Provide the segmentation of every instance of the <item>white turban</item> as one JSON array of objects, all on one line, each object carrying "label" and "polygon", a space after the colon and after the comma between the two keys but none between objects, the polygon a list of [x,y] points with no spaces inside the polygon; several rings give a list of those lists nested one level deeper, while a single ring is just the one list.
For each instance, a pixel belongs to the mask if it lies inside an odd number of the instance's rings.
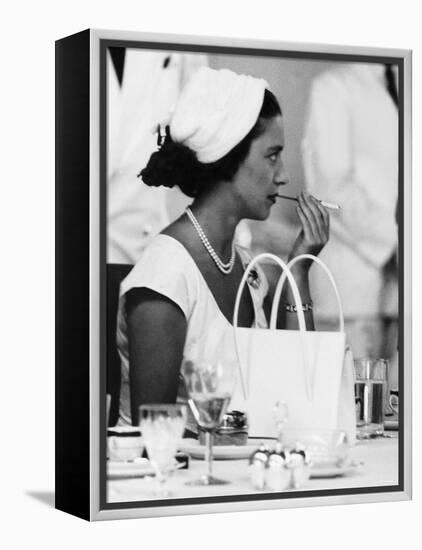
[{"label": "white turban", "polygon": [[207,67],[201,67],[191,78],[183,89],[174,109],[170,123],[170,133],[173,141],[185,145],[195,152],[199,161],[203,163],[212,163],[223,157],[245,137],[255,124],[262,106],[265,90],[268,86],[266,81],[245,75],[240,75],[226,69],[214,70]]}]

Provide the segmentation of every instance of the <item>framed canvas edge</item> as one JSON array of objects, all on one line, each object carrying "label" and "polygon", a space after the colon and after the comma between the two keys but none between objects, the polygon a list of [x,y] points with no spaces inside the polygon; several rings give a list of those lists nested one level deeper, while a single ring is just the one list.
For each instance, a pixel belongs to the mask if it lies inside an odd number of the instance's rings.
[{"label": "framed canvas edge", "polygon": [[181,515],[226,513],[255,511],[276,510],[292,508],[301,508],[317,506],[326,506],[360,504],[379,503],[391,501],[408,501],[411,497],[404,491],[378,494],[360,494],[322,497],[305,497],[288,499],[257,501],[235,502],[179,505],[159,506],[152,508],[127,508],[108,510],[98,510],[92,514],[91,520],[98,521],[105,521],[109,520],[177,516]]},{"label": "framed canvas edge", "polygon": [[100,197],[100,100],[98,91],[100,90],[100,65],[99,61],[100,49],[99,37],[91,29],[90,36],[90,176],[90,312],[90,433],[90,490],[90,510],[91,520],[95,520],[100,509],[100,455],[99,451],[101,443],[100,432],[100,348],[101,344],[100,331],[99,306],[101,297],[100,278],[100,208],[98,208]]},{"label": "framed canvas edge", "polygon": [[310,52],[317,54],[341,54],[348,55],[392,57],[404,58],[411,54],[411,50],[406,49],[366,46],[349,46],[334,44],[327,44],[270,40],[247,39],[230,37],[214,36],[183,35],[177,34],[111,30],[101,29],[91,29],[91,36],[99,40],[109,40],[149,42],[168,44],[174,44],[223,47],[289,51],[301,53]]},{"label": "framed canvas edge", "polygon": [[404,405],[401,412],[403,417],[402,432],[404,439],[404,455],[403,459],[404,473],[404,491],[412,498],[412,389],[413,385],[412,378],[412,51],[407,51],[403,56],[403,98],[404,102],[403,115],[403,123],[404,127],[403,136],[404,143],[403,152],[403,238],[402,245],[404,254],[403,301],[403,329],[404,333],[403,344],[402,369],[400,382],[403,388],[404,400]]},{"label": "framed canvas edge", "polygon": [[[90,520],[104,520],[214,513],[266,510],[288,508],[411,500],[412,496],[412,383],[411,377],[412,313],[411,213],[412,197],[411,187],[412,137],[411,83],[412,73],[412,51],[408,49],[384,48],[255,40],[223,37],[211,37],[97,29],[90,29],[90,230],[90,306],[89,310],[90,324]],[[105,510],[100,508],[100,415],[102,410],[100,404],[100,335],[99,306],[102,295],[100,280],[100,211],[98,207],[100,195],[100,67],[99,60],[101,40],[113,40],[192,45],[232,47],[275,50],[321,54],[341,54],[354,56],[391,57],[403,62],[403,126],[404,132],[403,179],[403,248],[404,252],[403,303],[403,358],[402,382],[405,405],[402,409],[403,465],[403,490],[377,493],[373,492],[326,496],[312,496],[296,498],[239,502],[226,502],[148,507],[135,507]]]}]

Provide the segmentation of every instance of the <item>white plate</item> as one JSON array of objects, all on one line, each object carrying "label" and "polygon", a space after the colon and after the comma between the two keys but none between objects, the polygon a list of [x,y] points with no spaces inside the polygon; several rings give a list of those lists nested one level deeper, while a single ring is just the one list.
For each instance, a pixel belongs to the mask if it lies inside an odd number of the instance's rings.
[{"label": "white plate", "polygon": [[[213,459],[220,460],[228,460],[249,458],[252,453],[257,449],[262,440],[258,439],[254,441],[249,440],[247,445],[217,445],[213,446]],[[187,453],[193,458],[198,459],[204,459],[206,448],[204,445],[200,445],[198,440],[186,438],[179,447],[180,451]]]},{"label": "white plate", "polygon": [[107,475],[108,479],[127,478],[142,477],[150,475],[155,475],[155,472],[148,459],[144,458],[137,458],[136,460],[124,462],[114,461],[107,461]]},{"label": "white plate", "polygon": [[329,478],[341,476],[354,472],[363,466],[363,462],[351,461],[341,466],[312,466],[310,476],[312,478]]},{"label": "white plate", "polygon": [[[107,475],[108,479],[135,478],[149,476],[155,476],[156,474],[155,470],[148,459],[139,457],[132,461],[117,461],[107,460]],[[174,461],[173,465],[167,469],[169,472],[177,470],[182,468],[184,464]]]}]

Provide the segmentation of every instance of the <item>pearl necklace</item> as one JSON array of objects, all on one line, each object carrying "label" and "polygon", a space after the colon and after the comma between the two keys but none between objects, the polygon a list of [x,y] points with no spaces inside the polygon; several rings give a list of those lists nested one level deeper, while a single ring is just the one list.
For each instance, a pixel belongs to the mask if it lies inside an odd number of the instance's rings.
[{"label": "pearl necklace", "polygon": [[194,215],[189,207],[186,209],[186,213],[198,234],[200,238],[202,243],[220,271],[225,274],[230,274],[233,269],[235,262],[235,250],[234,243],[232,243],[232,251],[230,260],[226,264],[221,260],[210,243],[198,221]]}]

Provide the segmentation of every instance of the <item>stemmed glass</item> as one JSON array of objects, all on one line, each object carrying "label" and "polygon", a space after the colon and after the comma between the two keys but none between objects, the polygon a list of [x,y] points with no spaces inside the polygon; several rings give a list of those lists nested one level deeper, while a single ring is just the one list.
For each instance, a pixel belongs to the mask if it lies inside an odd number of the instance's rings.
[{"label": "stemmed glass", "polygon": [[150,462],[154,469],[159,483],[159,489],[158,494],[163,497],[168,495],[166,484],[169,470],[173,464],[175,455],[180,444],[186,424],[187,414],[186,405],[180,404],[150,404],[139,406],[139,425],[141,430],[143,442],[146,448]]},{"label": "stemmed glass", "polygon": [[280,443],[283,443],[283,432],[285,427],[288,422],[288,408],[287,404],[283,401],[277,401],[273,408],[273,419],[275,423],[277,431],[277,438]]},{"label": "stemmed glass", "polygon": [[213,435],[221,423],[233,393],[236,376],[235,364],[231,362],[200,360],[195,361],[184,359],[181,370],[188,395],[190,408],[199,427],[205,432],[206,442],[206,455],[207,471],[199,479],[191,481],[188,485],[222,485],[230,482],[216,478],[212,475],[213,445]]}]

